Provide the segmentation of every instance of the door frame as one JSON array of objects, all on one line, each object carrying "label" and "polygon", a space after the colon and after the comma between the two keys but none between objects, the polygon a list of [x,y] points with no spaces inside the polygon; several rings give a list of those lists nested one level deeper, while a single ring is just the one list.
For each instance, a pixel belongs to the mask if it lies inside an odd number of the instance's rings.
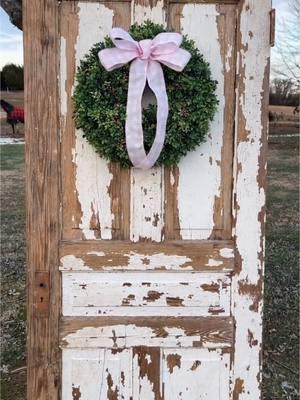
[{"label": "door frame", "polygon": [[[27,346],[27,399],[38,400],[50,399],[55,400],[60,399],[61,371],[61,353],[59,349],[59,323],[61,308],[61,287],[58,254],[61,232],[60,195],[59,89],[58,85],[59,65],[58,0],[23,0],[25,88],[26,182],[27,260],[27,319],[28,323]],[[262,305],[264,256],[266,157],[268,123],[267,119],[270,40],[270,22],[271,0],[260,2],[256,0],[206,0],[207,3],[224,3],[237,4],[238,19],[237,36],[237,63],[233,195],[235,254],[235,271],[232,282],[232,314],[235,319],[235,350],[232,356],[231,396],[232,400],[260,398],[261,377]]]}]

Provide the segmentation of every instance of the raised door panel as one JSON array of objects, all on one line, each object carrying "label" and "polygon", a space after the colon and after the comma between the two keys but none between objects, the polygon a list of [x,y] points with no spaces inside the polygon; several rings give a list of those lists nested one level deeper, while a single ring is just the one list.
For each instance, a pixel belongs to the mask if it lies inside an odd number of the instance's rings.
[{"label": "raised door panel", "polygon": [[[236,11],[234,5],[199,4],[170,3],[168,11],[160,1],[154,7],[127,2],[65,2],[61,4],[60,28],[61,32],[60,94],[61,102],[61,117],[63,213],[63,239],[129,239],[135,242],[146,240],[157,242],[175,239],[227,239],[231,237],[231,222],[232,216],[231,205],[234,92],[235,64],[235,41]],[[181,32],[192,38],[205,58],[210,64],[213,79],[218,80],[217,91],[219,105],[206,142],[182,159],[177,167],[169,168],[156,167],[147,172],[136,169],[122,169],[117,164],[108,162],[97,155],[94,149],[85,140],[81,131],[75,129],[72,114],[72,93],[76,84],[75,73],[80,61],[93,45],[108,35],[112,26],[127,28],[134,22],[142,22],[148,18]]]}]

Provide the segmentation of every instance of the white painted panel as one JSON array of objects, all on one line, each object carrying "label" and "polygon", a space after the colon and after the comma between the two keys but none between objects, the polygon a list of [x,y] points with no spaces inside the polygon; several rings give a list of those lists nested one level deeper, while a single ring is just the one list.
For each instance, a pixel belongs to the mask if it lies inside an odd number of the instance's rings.
[{"label": "white painted panel", "polygon": [[[96,239],[95,231],[90,228],[90,223],[92,219],[96,217],[99,221],[102,239],[111,239],[112,235],[111,231],[113,218],[111,210],[111,202],[108,190],[112,177],[112,175],[109,170],[107,161],[99,157],[92,146],[82,137],[82,131],[77,129],[75,149],[73,149],[73,161],[76,166],[76,187],[78,195],[78,199],[81,207],[82,217],[80,226],[86,239]],[[76,67],[78,67],[81,60],[94,44],[104,39],[108,34],[112,28],[113,14],[112,10],[99,3],[92,3],[78,2],[79,14],[79,20],[78,35],[75,47],[76,49]],[[61,103],[64,104],[63,98]]]},{"label": "white painted panel", "polygon": [[230,277],[217,273],[212,274],[202,273],[129,273],[123,274],[118,273],[80,272],[74,273],[63,273],[63,315],[70,316],[124,315],[128,316],[143,315],[214,315],[219,314],[223,316],[229,315],[230,307]]},{"label": "white painted panel", "polygon": [[213,217],[215,196],[220,196],[221,172],[220,168],[221,152],[223,140],[224,94],[224,84],[223,65],[217,23],[217,16],[219,15],[214,4],[185,4],[182,10],[181,24],[182,32],[194,40],[201,53],[203,54],[205,59],[209,62],[212,73],[212,78],[218,81],[216,94],[219,101],[218,110],[212,123],[207,141],[194,151],[190,153],[179,162],[179,170],[178,201],[179,220],[181,231],[181,237],[184,239],[208,239],[214,226]]},{"label": "white painted panel", "polygon": [[229,380],[230,356],[226,352],[224,355],[220,349],[216,350],[198,349],[163,349],[163,356],[162,375],[164,390],[164,400],[229,400]]},{"label": "white painted panel", "polygon": [[130,349],[125,349],[120,352],[116,352],[106,349],[64,349],[62,357],[62,400],[72,400],[76,399],[85,400],[129,399],[132,391],[132,374],[131,376],[132,355]]},{"label": "white painted panel", "polygon": [[160,242],[163,237],[163,203],[164,199],[163,192],[163,172],[161,167],[157,167],[146,171],[138,169],[132,169],[131,176],[131,209],[130,232],[131,240],[135,242],[139,241],[141,239],[149,239],[156,242]]}]

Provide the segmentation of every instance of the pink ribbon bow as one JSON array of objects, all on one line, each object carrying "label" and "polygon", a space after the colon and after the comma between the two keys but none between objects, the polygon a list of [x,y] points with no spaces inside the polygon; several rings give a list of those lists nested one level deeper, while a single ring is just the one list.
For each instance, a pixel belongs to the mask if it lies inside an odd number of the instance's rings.
[{"label": "pink ribbon bow", "polygon": [[[133,165],[138,168],[147,169],[151,168],[157,160],[162,150],[165,138],[166,127],[168,115],[168,100],[162,67],[160,63],[176,71],[182,71],[190,59],[191,56],[189,52],[179,47],[182,41],[182,35],[178,33],[160,33],[153,40],[149,39],[138,41],[133,40],[129,33],[120,28],[113,28],[110,34],[111,39],[116,47],[102,50],[99,53],[99,58],[101,63],[108,72],[121,67],[134,60],[130,65],[125,128],[126,136],[126,144],[129,157]],[[154,93],[157,99],[157,119],[156,134],[151,149],[147,155],[145,151],[142,124],[142,106],[141,102],[145,86],[147,81],[149,86]]]}]

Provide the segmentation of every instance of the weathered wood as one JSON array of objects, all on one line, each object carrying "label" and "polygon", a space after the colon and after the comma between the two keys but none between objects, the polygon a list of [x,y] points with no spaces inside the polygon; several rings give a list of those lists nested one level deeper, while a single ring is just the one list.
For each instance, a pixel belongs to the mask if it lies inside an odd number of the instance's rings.
[{"label": "weathered wood", "polygon": [[[58,89],[57,85],[58,67],[58,46],[57,3],[51,0],[23,0],[24,21],[25,75],[25,102],[26,122],[25,126],[26,146],[26,210],[27,232],[27,312],[28,318],[27,355],[27,398],[37,400],[58,399],[60,383],[58,335],[58,321],[60,298],[60,280],[58,268],[58,243],[60,235],[60,226],[59,211],[60,207],[59,192],[58,100]],[[49,303],[42,313],[36,313],[36,295],[35,297],[36,272],[49,276]]]},{"label": "weathered wood", "polygon": [[[234,89],[235,75],[235,46],[236,6],[228,4],[211,4],[169,3],[168,25],[171,29],[182,32],[192,38],[205,58],[210,64],[212,72],[212,77],[218,81],[217,90],[219,105],[214,120],[211,124],[207,141],[194,151],[189,153],[181,160],[176,168],[166,169],[165,174],[165,216],[166,221],[165,234],[167,239],[231,239],[232,207],[232,198],[233,130],[235,95]],[[209,32],[210,41],[202,41],[203,36]]]},{"label": "weathered wood", "polygon": [[63,272],[62,281],[62,315],[67,316],[98,316],[102,315],[109,316],[115,315],[124,316],[189,316],[230,315],[230,287],[231,279],[227,274],[213,273],[203,273],[153,272],[127,272],[123,274],[119,272],[77,272]]},{"label": "weathered wood", "polygon": [[123,270],[177,270],[184,271],[188,270],[203,271],[232,271],[234,266],[233,241],[179,241],[165,242],[161,244],[151,243],[146,242],[134,243],[123,241],[102,241],[96,243],[92,241],[84,241],[82,242],[63,242],[60,247],[60,269],[64,271],[75,270],[91,271],[116,269]]},{"label": "weathered wood", "polygon": [[[60,87],[61,117],[62,163],[62,184],[63,202],[62,206],[63,224],[63,238],[71,240],[78,239],[129,239],[130,197],[130,171],[122,168],[116,163],[109,162],[101,158],[83,137],[83,133],[75,128],[73,117],[73,109],[72,98],[75,82],[75,72],[81,60],[94,44],[104,39],[109,33],[112,26],[120,26],[127,30],[130,25],[130,3],[110,2],[105,3],[63,2],[60,7],[61,58]],[[93,18],[104,21],[101,27],[98,23],[91,24]],[[88,30],[89,34],[87,39],[85,34]]]},{"label": "weathered wood", "polygon": [[236,246],[236,267],[232,282],[232,313],[236,320],[235,349],[232,361],[232,396],[233,400],[260,399],[262,356],[261,350],[262,330],[262,309],[264,257],[265,215],[266,152],[267,148],[269,59],[270,55],[270,18],[271,0],[259,3],[255,0],[241,2],[239,10],[237,74],[237,105],[236,114],[235,173],[234,191],[235,207],[235,222],[234,231]]},{"label": "weathered wood", "polygon": [[61,347],[107,347],[120,348],[145,345],[153,347],[159,346],[166,347],[208,347],[212,348],[221,347],[231,347],[233,338],[234,325],[234,321],[232,317],[223,317],[219,316],[209,317],[195,317],[191,318],[181,317],[103,317],[62,317],[60,324],[60,339]]}]

